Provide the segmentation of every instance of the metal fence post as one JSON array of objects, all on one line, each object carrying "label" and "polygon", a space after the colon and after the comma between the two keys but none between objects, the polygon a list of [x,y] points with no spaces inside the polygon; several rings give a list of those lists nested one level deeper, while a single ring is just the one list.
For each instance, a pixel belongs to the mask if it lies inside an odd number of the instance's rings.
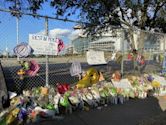
[{"label": "metal fence post", "polygon": [[[46,72],[46,84],[45,84],[48,88],[49,84],[49,78],[48,69],[49,71],[48,62],[48,55],[46,55],[46,70],[45,68]],[[48,36],[48,18],[46,16],[45,21],[45,35]]]},{"label": "metal fence post", "polygon": [[165,52],[166,46],[165,48],[166,44],[166,34],[164,34],[164,46],[163,49],[165,54]]},{"label": "metal fence post", "polygon": [[122,30],[122,36],[121,40],[122,46],[122,55],[121,68],[121,73],[123,77],[124,71],[124,30]]}]

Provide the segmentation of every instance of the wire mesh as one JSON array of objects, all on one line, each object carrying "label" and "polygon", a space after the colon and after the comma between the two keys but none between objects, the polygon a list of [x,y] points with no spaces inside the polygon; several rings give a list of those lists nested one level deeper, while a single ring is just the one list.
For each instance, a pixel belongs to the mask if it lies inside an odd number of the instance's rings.
[{"label": "wire mesh", "polygon": [[[75,24],[74,23],[60,22],[53,20],[49,20],[49,35],[52,36],[55,32],[57,33],[56,37],[61,37],[65,41],[65,50],[57,56],[49,56],[49,84],[54,85],[57,83],[63,83],[74,84],[79,80],[78,77],[71,77],[69,68],[70,69],[72,62],[79,61],[81,64],[82,69],[86,71],[91,66],[87,62],[86,52],[91,49],[98,51],[104,51],[104,55],[107,61],[107,65],[100,65],[92,66],[103,72],[104,75],[107,80],[110,80],[111,74],[116,70],[120,70],[122,65],[115,62],[111,60],[112,54],[116,49],[122,52],[122,41],[125,41],[124,52],[124,73],[133,73],[133,66],[134,68],[133,62],[128,60],[129,45],[127,39],[122,36],[123,31],[116,36],[103,36],[95,40],[89,37],[78,37],[70,40],[71,35],[74,35],[75,31],[73,34],[71,33],[72,29]],[[1,60],[4,72],[8,90],[13,91],[20,93],[24,89],[30,89],[34,87],[40,86],[44,86],[46,81],[45,80],[45,68],[46,70],[45,63],[45,56],[41,55],[37,56],[32,55],[25,59],[28,60],[36,60],[40,64],[40,68],[39,72],[36,77],[31,77],[27,76],[21,81],[19,77],[16,72],[21,68],[17,60],[16,56],[13,55],[13,48],[17,45],[16,24],[16,18],[12,16],[8,13],[0,12],[0,17],[1,21],[0,26],[1,26],[0,35],[0,46]],[[162,68],[163,55],[165,48],[166,36],[163,34],[157,34],[149,32],[145,32],[143,42],[144,51],[143,55],[145,56],[146,61],[146,65],[142,71],[148,73],[153,72],[160,72]],[[29,34],[43,34],[45,29],[44,28],[44,18],[36,18],[28,16],[24,16],[19,19],[19,42],[28,42],[28,38]],[[136,33],[135,40],[139,43],[140,38],[139,35],[140,32]],[[60,29],[64,29],[63,32],[65,33],[60,33]],[[68,29],[65,27],[71,27]]]}]

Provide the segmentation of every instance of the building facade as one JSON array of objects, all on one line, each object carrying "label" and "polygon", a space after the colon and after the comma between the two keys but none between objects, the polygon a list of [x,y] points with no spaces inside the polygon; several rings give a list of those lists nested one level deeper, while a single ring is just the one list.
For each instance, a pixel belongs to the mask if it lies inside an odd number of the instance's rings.
[{"label": "building facade", "polygon": [[73,53],[75,53],[79,54],[84,53],[89,50],[92,49],[92,50],[103,51],[111,52],[116,51],[114,50],[121,51],[123,49],[123,45],[121,44],[124,44],[124,50],[127,50],[129,45],[123,38],[123,36],[122,32],[118,32],[116,36],[112,36],[112,34],[106,34],[102,36],[94,38],[90,37],[78,37],[75,39],[71,41],[71,45],[73,46]]},{"label": "building facade", "polygon": [[[73,53],[75,53],[80,54],[85,52],[90,49],[101,51],[111,52],[116,51],[123,51],[121,50],[128,51],[130,48],[129,43],[124,37],[124,32],[121,30],[117,32],[116,36],[113,36],[112,33],[103,34],[103,36],[101,37],[96,38],[98,39],[93,39],[89,37],[79,37],[79,36],[75,39],[71,41],[71,44],[73,48]],[[166,41],[165,37],[158,35],[154,34],[156,35],[150,33],[146,33],[145,35],[144,44],[144,51],[148,51],[147,52],[151,51],[156,52],[163,51],[165,46],[164,43],[166,43]],[[136,49],[137,49],[139,42],[140,37],[139,33],[141,32],[137,31],[139,32],[134,32],[134,39],[136,42]]]}]

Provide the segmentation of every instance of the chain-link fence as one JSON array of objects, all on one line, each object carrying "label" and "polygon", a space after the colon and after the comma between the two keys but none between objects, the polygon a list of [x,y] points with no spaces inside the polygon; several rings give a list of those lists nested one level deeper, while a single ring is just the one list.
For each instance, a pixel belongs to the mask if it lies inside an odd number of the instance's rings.
[{"label": "chain-link fence", "polygon": [[[57,83],[64,83],[73,84],[78,81],[78,77],[72,77],[70,74],[70,69],[72,62],[80,62],[83,70],[86,70],[93,65],[88,64],[87,59],[86,52],[89,50],[104,51],[104,57],[106,61],[105,65],[94,65],[92,66],[103,72],[103,74],[107,80],[111,80],[111,75],[115,70],[119,70],[123,69],[124,74],[129,73],[135,73],[133,62],[128,59],[129,47],[128,40],[125,36],[123,30],[118,31],[116,35],[109,33],[97,39],[93,39],[89,37],[85,36],[79,36],[80,32],[74,31],[72,29],[75,23],[66,22],[49,19],[48,23],[49,31],[49,35],[54,37],[54,33],[56,34],[55,37],[60,37],[65,43],[65,48],[63,52],[56,56],[49,56],[48,67],[48,76],[48,81],[50,85],[54,85]],[[9,13],[0,12],[1,21],[0,25],[1,29],[0,32],[0,42],[1,46],[0,49],[1,57],[1,61],[8,89],[8,90],[13,91],[20,92],[24,89],[30,89],[37,86],[44,86],[46,82],[46,59],[44,55],[36,56],[30,56],[24,60],[35,60],[39,63],[41,67],[37,76],[33,77],[26,76],[22,81],[17,74],[17,72],[21,67],[18,62],[17,57],[13,53],[13,48],[19,43],[24,42],[28,42],[29,34],[43,34],[45,31],[45,18],[36,18],[29,16],[24,15],[18,20]],[[136,45],[138,49],[142,45],[144,50],[142,54],[144,55],[146,62],[143,68],[143,72],[160,72],[162,68],[163,54],[165,49],[166,35],[142,31],[133,31],[134,37],[137,44]],[[115,50],[119,51],[122,56],[122,62],[121,59],[119,64],[117,61],[111,59],[113,54]],[[75,36],[77,32],[77,37]]]}]

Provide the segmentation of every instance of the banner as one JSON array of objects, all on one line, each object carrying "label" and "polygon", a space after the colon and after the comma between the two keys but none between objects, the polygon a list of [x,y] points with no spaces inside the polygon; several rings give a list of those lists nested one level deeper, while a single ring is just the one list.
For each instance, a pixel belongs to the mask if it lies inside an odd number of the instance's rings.
[{"label": "banner", "polygon": [[56,42],[56,38],[52,38],[48,36],[33,34],[29,34],[29,44],[32,48],[33,50],[33,54],[38,55],[38,54],[43,55],[57,55],[58,53],[58,43]]}]

